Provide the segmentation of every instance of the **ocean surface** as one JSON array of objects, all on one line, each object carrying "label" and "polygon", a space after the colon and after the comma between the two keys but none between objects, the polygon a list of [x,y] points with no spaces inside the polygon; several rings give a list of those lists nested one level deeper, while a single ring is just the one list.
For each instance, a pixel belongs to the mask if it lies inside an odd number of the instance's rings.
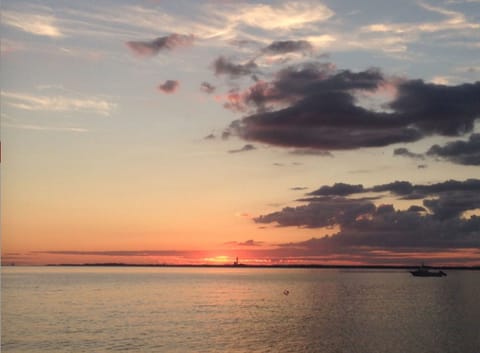
[{"label": "ocean surface", "polygon": [[417,278],[402,270],[380,271],[320,269],[179,268],[92,267],[2,267],[1,352],[12,352],[244,352],[405,353],[425,352],[438,353],[480,353],[480,271],[448,271],[448,278]]}]

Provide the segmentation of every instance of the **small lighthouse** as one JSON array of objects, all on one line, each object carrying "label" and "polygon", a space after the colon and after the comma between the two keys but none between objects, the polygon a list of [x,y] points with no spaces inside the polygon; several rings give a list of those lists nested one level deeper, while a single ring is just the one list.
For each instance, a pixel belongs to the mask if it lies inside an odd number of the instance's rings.
[{"label": "small lighthouse", "polygon": [[237,255],[236,259],[233,264],[234,266],[238,266],[239,264],[238,257]]}]

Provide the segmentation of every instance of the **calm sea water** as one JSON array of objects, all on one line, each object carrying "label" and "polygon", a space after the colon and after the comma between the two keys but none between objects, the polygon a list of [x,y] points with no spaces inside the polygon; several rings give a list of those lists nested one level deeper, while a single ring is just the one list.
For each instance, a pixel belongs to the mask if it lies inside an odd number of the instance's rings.
[{"label": "calm sea water", "polygon": [[443,352],[480,353],[480,272],[449,271],[446,278],[416,278],[404,271],[353,271],[308,269],[182,268],[158,268],[4,267],[2,271],[2,317],[1,352],[263,352],[386,353]]}]

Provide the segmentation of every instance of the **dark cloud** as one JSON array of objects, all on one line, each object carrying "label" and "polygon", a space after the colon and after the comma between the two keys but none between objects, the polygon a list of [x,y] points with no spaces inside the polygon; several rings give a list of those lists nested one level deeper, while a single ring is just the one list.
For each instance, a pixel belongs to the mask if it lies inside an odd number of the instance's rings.
[{"label": "dark cloud", "polygon": [[148,56],[153,56],[164,50],[171,50],[180,47],[189,46],[193,44],[194,39],[194,35],[189,35],[177,34],[175,33],[170,35],[162,37],[157,38],[151,41],[131,41],[125,43],[136,55],[147,57]]},{"label": "dark cloud", "polygon": [[170,94],[175,93],[179,86],[179,82],[175,80],[167,80],[162,84],[158,86],[158,90],[166,94]]},{"label": "dark cloud", "polygon": [[[297,106],[274,112],[256,114],[243,119],[241,123],[236,127],[232,125],[232,129],[235,134],[247,140],[257,141],[278,146],[290,147],[309,148],[325,150],[344,150],[365,147],[379,147],[401,142],[413,142],[423,137],[417,130],[410,128],[381,128],[371,125],[367,122],[363,125],[353,121],[340,123],[343,118],[347,119],[350,113],[358,117],[360,122],[362,116],[366,117],[365,109],[351,106],[348,102],[342,103],[343,99],[340,95],[329,97],[316,97],[321,100],[304,101],[301,106]],[[352,110],[349,112],[342,112],[338,110]],[[338,111],[331,114],[331,110]]]},{"label": "dark cloud", "polygon": [[373,203],[368,201],[362,200],[348,199],[341,197],[323,197],[317,199],[309,204],[296,207],[287,207],[278,212],[260,216],[254,219],[257,223],[267,224],[276,222],[279,226],[294,226],[310,228],[316,228],[336,225],[337,224],[347,224],[353,222],[358,216],[375,211],[375,207]]},{"label": "dark cloud", "polygon": [[413,205],[408,208],[408,212],[425,212],[428,211],[424,208],[420,206],[416,205]]},{"label": "dark cloud", "polygon": [[[246,140],[257,141],[278,146],[327,150],[354,149],[364,147],[381,147],[397,143],[414,142],[428,135],[435,134],[447,136],[457,135],[471,131],[475,121],[480,115],[480,83],[451,86],[444,86],[425,83],[420,80],[406,80],[399,83],[390,81],[379,70],[373,69],[357,72],[346,70],[336,70],[333,65],[325,63],[310,63],[290,67],[280,70],[271,82],[259,81],[243,92],[237,92],[235,99],[235,107],[239,107],[238,111],[251,113],[229,127],[232,133]],[[399,95],[388,105],[389,111],[371,110],[360,106],[356,98],[358,94],[373,93],[389,85],[395,85]],[[409,151],[404,150],[396,153],[404,154]]]},{"label": "dark cloud", "polygon": [[[305,197],[298,199],[294,201],[301,202],[324,202],[327,198],[338,197],[333,195],[328,195],[330,196],[319,196]],[[360,201],[367,201],[369,202],[374,201],[380,199],[380,197],[378,196],[369,196],[371,197],[367,197],[355,198],[355,200]]]},{"label": "dark cloud", "polygon": [[[306,63],[300,65],[287,67],[277,72],[274,79],[270,82],[262,81],[258,82],[247,90],[243,98],[246,104],[258,109],[267,106],[273,108],[272,104],[283,105],[291,105],[309,97],[322,97],[318,95],[339,92],[348,92],[349,90],[360,89],[371,91],[375,90],[383,81],[383,77],[379,71],[373,69],[358,73],[355,73],[348,70],[340,71],[336,71],[333,65],[329,63]],[[353,103],[354,99],[353,97],[343,95],[337,98]]]},{"label": "dark cloud", "polygon": [[376,210],[376,214],[392,213],[395,212],[393,205],[389,204],[385,204],[387,205],[382,205],[378,206]]},{"label": "dark cloud", "polygon": [[381,184],[366,188],[361,184],[357,184],[335,183],[333,186],[325,185],[310,193],[309,195],[322,196],[347,196],[356,193],[381,192],[389,192],[395,195],[402,196],[402,199],[416,199],[423,198],[429,195],[437,195],[446,192],[463,192],[480,193],[480,179],[468,179],[464,181],[450,180],[443,182],[428,184],[413,184],[407,181],[396,181],[389,183]]},{"label": "dark cloud", "polygon": [[436,194],[444,192],[455,192],[460,191],[470,193],[480,193],[480,179],[468,179],[464,181],[450,180],[444,182],[429,184],[420,184],[414,186],[414,191],[421,193],[428,194]]},{"label": "dark cloud", "polygon": [[213,66],[215,75],[226,75],[232,78],[237,78],[243,76],[249,75],[255,72],[258,67],[253,60],[248,62],[244,64],[236,64],[232,62],[226,58],[221,56],[214,61]]},{"label": "dark cloud", "polygon": [[230,153],[237,153],[249,151],[257,149],[256,148],[256,147],[250,144],[247,144],[242,147],[243,148],[231,150],[227,151]]},{"label": "dark cloud", "polygon": [[215,91],[216,87],[211,84],[207,82],[202,82],[200,86],[201,91],[202,91],[209,94],[213,93]]},{"label": "dark cloud", "polygon": [[289,189],[295,191],[301,191],[306,190],[309,188],[307,187],[293,187]]},{"label": "dark cloud", "polygon": [[[390,183],[378,185],[365,189],[366,192],[389,192],[400,197],[402,200],[417,200],[429,197],[440,197],[437,201],[433,200],[425,201],[424,205],[430,209],[440,217],[446,217],[449,210],[453,211],[453,209],[446,206],[451,204],[449,195],[456,195],[453,198],[461,199],[470,196],[480,198],[480,180],[476,179],[468,179],[464,181],[449,180],[444,182],[429,184],[419,184],[415,185],[405,181],[397,181]],[[478,208],[475,206],[468,206],[466,202],[462,202],[463,209],[459,210],[460,213],[469,209]],[[457,216],[459,212],[452,212],[451,216]],[[440,216],[440,210],[442,214]]]},{"label": "dark cloud", "polygon": [[[314,243],[322,249],[333,249],[337,251],[346,247],[391,249],[401,249],[408,251],[412,249],[445,248],[455,249],[480,247],[480,217],[475,215],[466,218],[465,211],[480,209],[480,180],[471,179],[464,181],[449,181],[435,184],[415,185],[408,182],[396,182],[365,188],[361,185],[337,184],[331,187],[321,187],[317,191],[322,190],[320,194],[327,195],[300,200],[308,203],[295,207],[286,207],[279,211],[254,218],[255,222],[262,224],[274,223],[281,227],[292,226],[310,228],[317,228],[338,226],[341,231],[326,238],[315,240]],[[414,195],[414,193],[423,193],[423,207],[413,204],[406,210],[397,210],[390,204],[377,206],[368,198],[357,199],[333,195],[344,193],[348,195],[352,189],[365,193],[375,191],[389,191],[398,195]]]},{"label": "dark cloud", "polygon": [[204,140],[211,140],[215,139],[215,135],[211,133],[211,134],[208,135],[204,137]]},{"label": "dark cloud", "polygon": [[426,196],[426,195],[418,193],[410,193],[412,194],[408,194],[400,196],[399,199],[404,200],[421,200],[425,198]]},{"label": "dark cloud", "polygon": [[398,195],[402,195],[411,194],[413,191],[413,186],[410,182],[404,181],[396,181],[394,182],[375,186],[371,188],[371,191],[377,192],[381,192],[388,191],[394,193]]},{"label": "dark cloud", "polygon": [[[469,139],[466,141],[460,140],[449,142],[442,146],[437,144],[432,146],[425,154],[419,154],[410,152],[407,148],[398,148],[394,150],[394,155],[403,156],[418,159],[425,159],[425,156],[436,157],[458,164],[467,165],[480,165],[480,134],[475,133],[470,135]],[[418,168],[424,168],[426,165],[419,165]]]},{"label": "dark cloud", "polygon": [[476,248],[480,246],[480,217],[472,217],[466,220],[457,218],[446,220],[440,220],[431,216],[414,212],[402,211],[375,214],[369,219],[364,219],[342,228],[341,232],[331,237],[331,241],[341,246],[362,246],[391,249],[396,248],[404,248],[408,249],[423,248]]},{"label": "dark cloud", "polygon": [[[427,152],[427,155],[432,156],[439,157],[450,161],[454,163],[465,165],[480,165],[480,134],[472,134],[467,141],[458,141],[450,142],[443,146],[437,145],[432,146]],[[480,100],[480,95],[478,99]]]},{"label": "dark cloud", "polygon": [[274,55],[291,53],[295,52],[304,53],[310,53],[313,51],[313,47],[309,41],[303,40],[286,40],[284,41],[275,41],[266,47],[262,49],[262,53],[268,55]]},{"label": "dark cloud", "polygon": [[411,80],[403,82],[397,86],[398,93],[396,99],[389,105],[396,113],[401,115],[405,121],[415,125],[425,133],[434,133],[446,136],[457,136],[472,131],[475,119],[480,118],[480,82],[464,84],[456,86],[447,86],[430,83],[426,83],[421,80]]},{"label": "dark cloud", "polygon": [[[480,246],[480,217],[473,216],[469,219],[461,219],[457,218],[442,220],[429,215],[423,215],[418,212],[406,211],[396,211],[386,208],[380,208],[380,212],[371,212],[366,216],[341,224],[341,231],[327,238],[320,240],[318,244],[324,248],[363,247],[369,247],[390,249],[395,248],[413,249],[418,248],[476,248]],[[300,209],[298,214],[289,216],[289,222],[284,222],[286,214],[278,215],[275,219],[282,226],[290,225],[315,227],[328,225],[328,223],[320,223],[321,216],[318,216],[318,210],[311,209],[317,216],[310,215],[310,219],[305,217],[305,210]],[[298,221],[302,220],[306,221],[298,224],[292,224],[294,220]],[[261,218],[259,223],[266,223],[267,218]],[[308,221],[315,220],[313,223]]]},{"label": "dark cloud", "polygon": [[326,196],[330,195],[337,196],[345,196],[356,193],[360,193],[364,191],[363,186],[360,184],[356,185],[352,185],[343,183],[336,183],[332,186],[323,186],[312,192],[308,195],[313,195],[320,196],[318,195]]},{"label": "dark cloud", "polygon": [[440,193],[438,197],[434,199],[425,199],[422,204],[431,211],[435,217],[442,219],[459,218],[464,212],[469,210],[480,209],[480,191],[473,192],[464,190],[459,191],[449,191]]},{"label": "dark cloud", "polygon": [[410,151],[406,148],[396,148],[394,151],[394,156],[402,156],[416,159],[420,159],[422,160],[425,158],[423,154],[420,154],[414,153]]}]

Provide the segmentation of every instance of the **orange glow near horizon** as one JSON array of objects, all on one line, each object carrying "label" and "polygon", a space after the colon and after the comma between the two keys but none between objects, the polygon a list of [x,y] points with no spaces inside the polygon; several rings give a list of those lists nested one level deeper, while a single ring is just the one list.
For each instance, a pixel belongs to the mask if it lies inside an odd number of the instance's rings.
[{"label": "orange glow near horizon", "polygon": [[233,259],[229,256],[223,255],[219,255],[219,256],[203,258],[202,260],[206,262],[206,263],[221,264],[233,263],[234,260],[235,262],[235,259]]},{"label": "orange glow near horizon", "polygon": [[[422,251],[412,252],[394,252],[386,250],[371,250],[368,255],[338,254],[303,256],[296,256],[285,251],[279,254],[278,249],[261,250],[261,253],[239,249],[228,251],[194,251],[168,255],[160,255],[138,252],[132,252],[128,255],[105,252],[51,253],[46,252],[2,253],[2,265],[33,265],[64,264],[101,264],[114,263],[148,265],[233,265],[238,256],[238,264],[251,265],[309,265],[313,264],[354,266],[375,265],[408,266],[414,266],[424,261],[431,266],[480,266],[480,249],[458,249],[449,251],[427,252]],[[462,257],[461,263],[457,260]]]}]

